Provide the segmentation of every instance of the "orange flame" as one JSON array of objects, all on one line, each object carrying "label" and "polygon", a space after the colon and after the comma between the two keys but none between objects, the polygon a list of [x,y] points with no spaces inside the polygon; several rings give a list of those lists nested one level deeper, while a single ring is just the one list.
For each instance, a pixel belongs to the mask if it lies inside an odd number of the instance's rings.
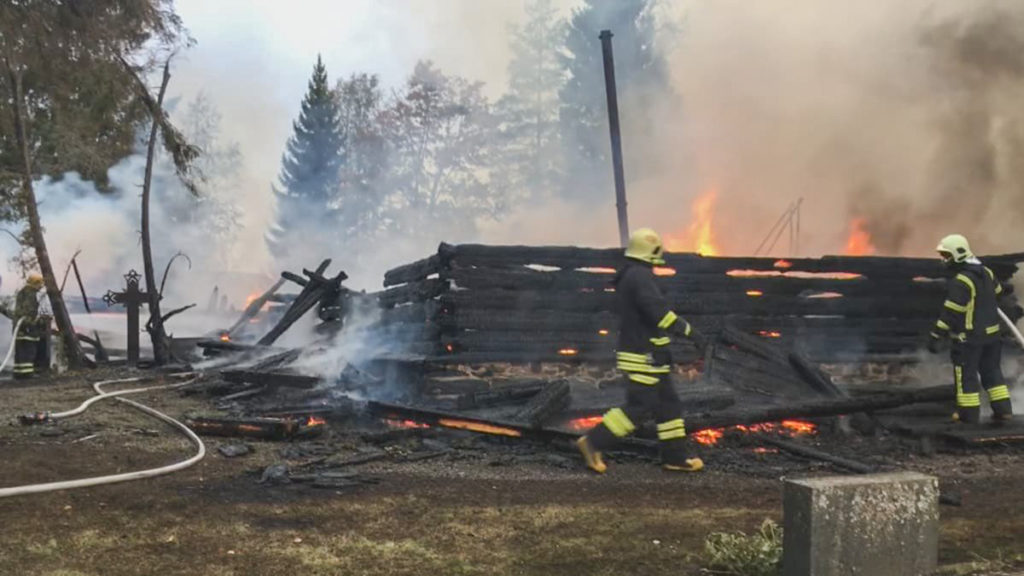
[{"label": "orange flame", "polygon": [[789,261],[780,259],[775,262],[774,265],[775,268],[781,268],[786,269],[790,268],[794,265]]},{"label": "orange flame", "polygon": [[685,233],[681,236],[665,235],[665,247],[667,251],[686,252],[695,252],[704,256],[716,256],[720,254],[716,244],[712,228],[714,207],[717,197],[717,193],[714,189],[710,189],[695,199],[691,207],[692,215],[692,220]]},{"label": "orange flame", "polygon": [[783,335],[777,331],[770,331],[762,330],[757,333],[762,337],[775,338],[779,338]]},{"label": "orange flame", "polygon": [[763,295],[763,291],[757,290],[748,290],[745,294],[751,297],[759,297]]},{"label": "orange flame", "polygon": [[709,445],[715,445],[722,437],[724,433],[722,429],[705,429],[697,432],[692,435],[693,439],[700,444]]},{"label": "orange flame", "polygon": [[578,354],[578,350],[573,348],[563,348],[558,351],[559,354],[563,356],[574,356]]},{"label": "orange flame", "polygon": [[231,340],[229,333],[225,332],[223,332],[222,334],[221,332],[219,339],[223,342],[230,342]]},{"label": "orange flame", "polygon": [[305,425],[309,427],[316,426],[321,426],[326,424],[326,419],[318,418],[314,416],[309,416]]},{"label": "orange flame", "polygon": [[392,428],[406,429],[410,428],[414,429],[419,428],[430,428],[429,424],[422,423],[412,420],[404,419],[406,420],[394,419],[385,419],[383,423]]},{"label": "orange flame", "polygon": [[520,430],[483,423],[463,420],[442,418],[438,420],[438,424],[443,427],[457,429],[465,430],[503,436],[518,437],[522,436]]},{"label": "orange flame", "polygon": [[[779,425],[770,422],[748,425],[736,425],[729,429],[747,433],[768,432],[779,431],[788,435],[793,436],[812,434],[816,433],[816,425],[810,422],[795,420],[784,420]],[[705,429],[692,434],[693,439],[702,445],[715,445],[723,437],[725,429]]]},{"label": "orange flame", "polygon": [[582,417],[574,419],[569,422],[569,427],[574,430],[581,431],[589,430],[601,423],[603,419],[603,416],[598,415],[596,416],[592,416]]},{"label": "orange flame", "polygon": [[609,334],[609,330],[605,329],[600,329],[598,332],[598,334],[602,336],[606,336]]},{"label": "orange flame", "polygon": [[854,218],[850,223],[850,229],[845,251],[846,255],[855,256],[868,256],[876,253],[876,249],[872,242],[870,234],[866,228],[866,220],[863,218]]},{"label": "orange flame", "polygon": [[676,270],[674,268],[666,267],[656,267],[653,269],[655,276],[673,276],[676,274]]}]

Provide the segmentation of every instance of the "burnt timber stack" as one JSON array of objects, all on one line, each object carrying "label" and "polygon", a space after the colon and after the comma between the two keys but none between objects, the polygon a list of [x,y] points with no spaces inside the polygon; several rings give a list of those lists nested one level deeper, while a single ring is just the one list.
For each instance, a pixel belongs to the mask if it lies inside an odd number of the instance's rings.
[{"label": "burnt timber stack", "polygon": [[[442,244],[434,256],[388,271],[378,300],[384,309],[384,322],[404,334],[417,334],[409,343],[408,352],[424,356],[427,362],[447,364],[569,362],[608,363],[612,360],[617,322],[614,314],[613,272],[622,262],[621,250],[562,247],[455,245]],[[786,348],[795,348],[815,362],[856,362],[909,359],[919,350],[941,306],[945,291],[944,271],[937,259],[827,256],[819,259],[727,258],[669,252],[660,282],[676,311],[706,333],[716,337],[728,328],[774,341]],[[981,258],[1002,282],[1010,282],[1024,253]],[[675,361],[685,363],[698,360],[698,354],[687,342],[673,343]]]}]

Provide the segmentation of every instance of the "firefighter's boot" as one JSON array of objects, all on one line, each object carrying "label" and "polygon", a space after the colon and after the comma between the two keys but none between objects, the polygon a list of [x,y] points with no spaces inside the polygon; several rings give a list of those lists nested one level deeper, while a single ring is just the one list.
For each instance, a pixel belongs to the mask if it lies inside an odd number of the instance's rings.
[{"label": "firefighter's boot", "polygon": [[704,462],[699,458],[695,457],[686,459],[682,464],[668,464],[670,463],[663,464],[663,469],[667,471],[676,472],[696,472],[701,471],[704,467]]},{"label": "firefighter's boot", "polygon": [[586,466],[596,472],[602,474],[606,472],[607,467],[603,460],[601,452],[597,451],[593,446],[589,438],[585,435],[576,440],[576,445],[584,459]]}]

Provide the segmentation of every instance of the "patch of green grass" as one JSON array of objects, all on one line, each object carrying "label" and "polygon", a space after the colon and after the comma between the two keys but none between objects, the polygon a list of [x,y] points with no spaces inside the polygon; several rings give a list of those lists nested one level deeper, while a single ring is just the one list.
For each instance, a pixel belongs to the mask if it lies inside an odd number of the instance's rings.
[{"label": "patch of green grass", "polygon": [[705,556],[709,568],[736,576],[775,576],[780,574],[783,549],[783,529],[770,519],[765,519],[758,531],[750,535],[740,532],[729,533],[719,532],[710,534],[705,541]]}]

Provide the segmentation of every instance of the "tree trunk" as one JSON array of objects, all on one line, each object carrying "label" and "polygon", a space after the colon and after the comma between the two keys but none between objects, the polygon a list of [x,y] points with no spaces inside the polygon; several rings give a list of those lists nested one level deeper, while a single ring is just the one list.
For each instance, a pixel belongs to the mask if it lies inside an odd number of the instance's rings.
[{"label": "tree trunk", "polygon": [[153,166],[155,159],[155,147],[160,128],[159,113],[170,77],[168,60],[164,67],[162,82],[157,99],[157,111],[153,115],[153,120],[147,148],[147,158],[143,185],[141,207],[141,229],[144,272],[150,317],[147,327],[153,345],[154,362],[157,366],[166,364],[170,358],[170,345],[164,328],[160,306],[161,296],[155,275],[152,255],[149,211]]},{"label": "tree trunk", "polygon": [[8,74],[13,90],[12,108],[14,119],[16,141],[21,155],[21,192],[25,206],[31,240],[44,282],[56,324],[61,336],[69,368],[80,368],[85,365],[83,353],[56,279],[47,248],[32,182],[32,167],[27,134],[23,112],[22,78],[20,73],[11,68],[11,63],[8,63]]}]

